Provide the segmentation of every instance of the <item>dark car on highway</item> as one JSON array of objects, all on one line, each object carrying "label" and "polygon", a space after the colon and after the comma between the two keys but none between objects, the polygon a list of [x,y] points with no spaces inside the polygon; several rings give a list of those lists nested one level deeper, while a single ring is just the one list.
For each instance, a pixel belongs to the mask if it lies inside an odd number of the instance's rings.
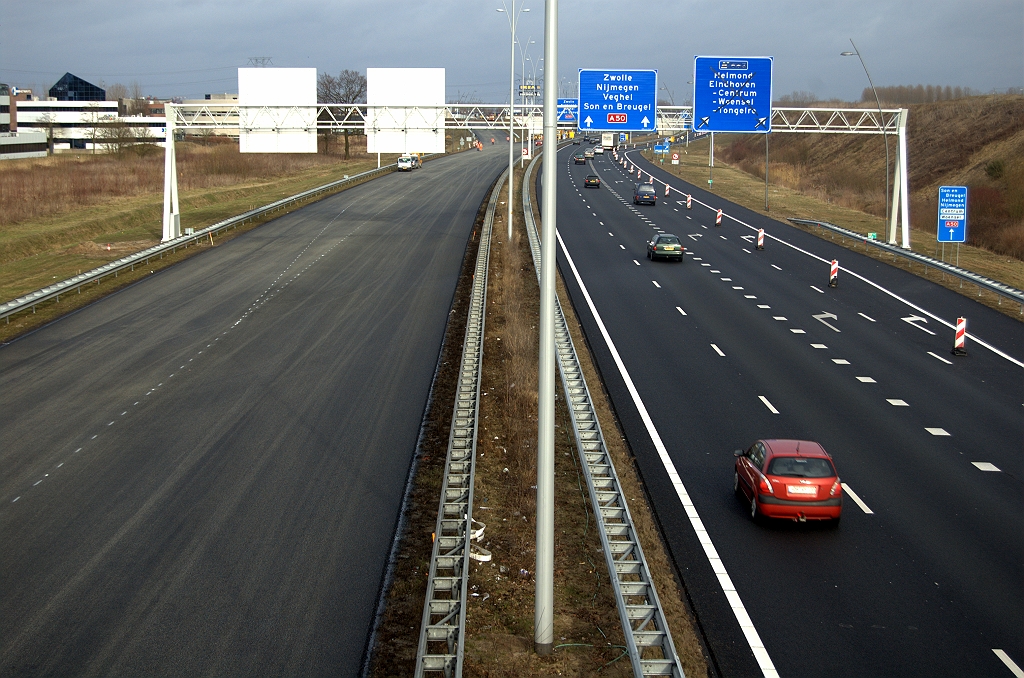
[{"label": "dark car on highway", "polygon": [[586,164],[586,159],[583,153],[579,153],[574,156],[574,164]]},{"label": "dark car on highway", "polygon": [[646,204],[656,205],[657,195],[655,188],[653,184],[641,183],[636,185],[634,192],[633,201],[634,204]]},{"label": "dark car on highway", "polygon": [[575,137],[572,142],[574,146],[575,145],[581,145],[581,138],[577,137]]},{"label": "dark car on highway", "polygon": [[831,457],[818,442],[798,440],[771,439],[758,441],[745,451],[736,449],[735,458],[734,492],[744,501],[748,502],[750,515],[756,521],[762,517],[787,519],[800,522],[829,520],[833,526],[838,525],[842,511],[842,486]]},{"label": "dark car on highway", "polygon": [[591,187],[600,188],[600,178],[596,175],[586,175],[584,182],[584,187]]},{"label": "dark car on highway", "polygon": [[647,258],[653,261],[659,258],[673,259],[682,262],[684,257],[685,249],[682,245],[678,237],[672,234],[663,233],[655,235],[647,244]]}]

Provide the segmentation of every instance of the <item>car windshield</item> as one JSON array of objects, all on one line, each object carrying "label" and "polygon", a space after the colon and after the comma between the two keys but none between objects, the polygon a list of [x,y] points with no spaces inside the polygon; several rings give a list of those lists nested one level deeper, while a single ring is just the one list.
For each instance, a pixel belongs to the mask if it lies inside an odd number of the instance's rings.
[{"label": "car windshield", "polygon": [[768,471],[769,475],[788,477],[817,478],[823,478],[835,476],[835,472],[830,461],[824,458],[790,457],[774,457],[771,461]]},{"label": "car windshield", "polygon": [[661,236],[658,241],[659,244],[667,244],[672,245],[679,244],[679,239],[676,237],[669,237]]}]

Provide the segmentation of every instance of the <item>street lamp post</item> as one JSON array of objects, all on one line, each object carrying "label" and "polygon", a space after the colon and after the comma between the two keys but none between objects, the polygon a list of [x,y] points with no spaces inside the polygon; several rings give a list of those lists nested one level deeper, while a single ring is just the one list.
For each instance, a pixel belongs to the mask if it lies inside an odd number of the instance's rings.
[{"label": "street lamp post", "polygon": [[857,56],[868,79],[875,99],[879,114],[879,124],[882,128],[883,139],[885,144],[886,156],[886,174],[885,197],[886,204],[884,219],[888,220],[889,216],[889,194],[890,172],[890,159],[887,133],[879,98],[876,91],[871,77],[867,69],[864,61],[851,37],[850,42],[854,49],[854,52],[846,51],[842,52],[840,56]]},{"label": "street lamp post", "polygon": [[509,134],[508,197],[507,201],[508,207],[508,238],[510,243],[512,238],[513,198],[514,144],[513,140],[514,132],[514,77],[515,35],[520,13],[529,12],[529,8],[521,8],[516,12],[515,0],[511,0],[511,10],[507,8],[502,0],[503,8],[496,9],[496,11],[505,13],[508,19],[511,33],[510,44],[510,87],[509,110]]}]

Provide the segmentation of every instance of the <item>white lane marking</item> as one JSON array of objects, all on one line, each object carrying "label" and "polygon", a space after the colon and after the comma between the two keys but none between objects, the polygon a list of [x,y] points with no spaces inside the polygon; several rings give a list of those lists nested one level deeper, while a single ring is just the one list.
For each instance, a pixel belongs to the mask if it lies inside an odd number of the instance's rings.
[{"label": "white lane marking", "polygon": [[722,281],[731,282],[732,280],[731,278],[723,277],[721,279]]},{"label": "white lane marking", "polygon": [[936,354],[933,352],[929,351],[928,354],[929,355],[948,365],[952,365],[952,362],[945,358]]},{"label": "white lane marking", "polygon": [[620,249],[624,250],[626,249],[623,244],[622,246],[620,243]]},{"label": "white lane marking", "polygon": [[657,283],[657,281],[653,281],[652,279],[652,284],[653,282],[654,286],[660,289],[661,288],[660,284]]},{"label": "white lane marking", "polygon": [[850,363],[848,360],[844,359],[832,359],[832,362],[838,365],[849,365]]},{"label": "white lane marking", "polygon": [[901,399],[886,399],[889,404],[893,406],[902,407],[909,407],[909,404],[905,401]]},{"label": "white lane marking", "polygon": [[13,503],[17,502],[20,498],[20,496],[18,496],[14,498],[11,503]]},{"label": "white lane marking", "polygon": [[737,290],[742,290],[745,288],[741,286],[732,286],[732,289]]},{"label": "white lane marking", "polygon": [[813,343],[812,342],[811,347],[815,349],[827,349],[827,345],[819,343]]},{"label": "white lane marking", "polygon": [[695,261],[702,261],[702,259],[703,258],[694,256],[693,259]]},{"label": "white lane marking", "polygon": [[838,319],[836,315],[825,311],[822,313],[813,315],[811,316],[820,322],[827,327],[838,333],[842,331],[825,320],[828,319],[836,320]]},{"label": "white lane marking", "polygon": [[689,220],[692,218],[688,215],[685,217]]},{"label": "white lane marking", "polygon": [[685,316],[687,315],[685,311],[679,307],[677,306],[676,308],[679,312],[681,315]]},{"label": "white lane marking", "polygon": [[914,327],[935,337],[935,332],[917,324],[919,322],[927,323],[928,319],[915,315],[911,315],[900,319]]},{"label": "white lane marking", "polygon": [[744,248],[742,248],[744,252],[749,254],[752,253],[752,252]]},{"label": "white lane marking", "polygon": [[744,298],[749,299],[755,299],[758,298],[754,295],[744,295]]},{"label": "white lane marking", "polygon": [[682,505],[724,593],[729,600],[732,610],[765,678],[780,678],[778,673],[760,638],[710,537],[685,487],[661,437],[626,368],[564,243],[556,228],[556,237],[605,342],[643,422]]},{"label": "white lane marking", "polygon": [[705,262],[704,262],[700,265],[703,267],[708,267],[711,265]]},{"label": "white lane marking", "polygon": [[711,270],[710,272],[713,274],[720,274],[720,271],[718,270]]},{"label": "white lane marking", "polygon": [[638,266],[640,266],[640,263],[636,260],[634,258],[633,262]]},{"label": "white lane marking", "polygon": [[781,271],[782,269],[776,265],[775,264],[771,264],[771,266],[777,270]]},{"label": "white lane marking", "polygon": [[612,232],[608,232],[608,235],[614,237]]},{"label": "white lane marking", "polygon": [[863,313],[859,313],[857,314],[871,322],[875,322],[877,321]]},{"label": "white lane marking", "polygon": [[786,321],[787,319],[786,317],[782,316],[773,316],[773,319],[777,321]]},{"label": "white lane marking", "polygon": [[1024,671],[1001,649],[993,649],[994,654],[1002,661],[1016,678],[1024,678]]},{"label": "white lane marking", "polygon": [[710,344],[713,349],[719,356],[724,357],[726,357],[724,353],[716,344],[712,343],[713,344]]},{"label": "white lane marking", "polygon": [[861,499],[846,483],[841,483],[842,488],[861,509],[866,514],[872,514],[874,513]]},{"label": "white lane marking", "polygon": [[599,221],[599,225],[602,225],[603,227],[604,223]]},{"label": "white lane marking", "polygon": [[779,414],[779,412],[768,400],[765,396],[759,394],[758,398],[762,401],[772,414]]},{"label": "white lane marking", "polygon": [[820,289],[815,286],[811,285],[810,288],[820,293],[824,294],[824,291]]},{"label": "white lane marking", "polygon": [[940,427],[926,427],[925,430],[931,434],[935,436],[950,436],[950,434],[944,429]]},{"label": "white lane marking", "polygon": [[871,377],[865,376],[857,376],[856,379],[861,382],[864,383],[877,383],[876,380]]},{"label": "white lane marking", "polygon": [[984,462],[974,461],[976,462],[971,462],[975,467],[982,471],[989,472],[1001,472],[1001,469],[989,462]]},{"label": "white lane marking", "polygon": [[701,226],[702,228],[706,229],[709,228],[705,225],[701,224]]},{"label": "white lane marking", "polygon": [[803,334],[807,333],[803,329],[791,328],[791,332],[795,334]]},{"label": "white lane marking", "polygon": [[770,306],[765,304],[759,304],[756,306],[760,309],[770,309]]},{"label": "white lane marking", "polygon": [[84,448],[80,447],[73,452],[73,454],[77,454],[79,452]]}]

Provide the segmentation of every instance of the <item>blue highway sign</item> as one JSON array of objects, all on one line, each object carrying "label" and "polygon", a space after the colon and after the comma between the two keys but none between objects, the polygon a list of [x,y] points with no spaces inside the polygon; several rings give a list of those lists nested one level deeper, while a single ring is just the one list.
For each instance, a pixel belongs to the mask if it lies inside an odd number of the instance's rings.
[{"label": "blue highway sign", "polygon": [[939,186],[938,209],[937,242],[966,242],[967,218],[967,186]]},{"label": "blue highway sign", "polygon": [[557,105],[557,122],[576,122],[578,118],[578,108],[579,106],[578,99],[572,98],[559,98]]},{"label": "blue highway sign", "polygon": [[700,132],[719,132],[764,133],[770,132],[772,89],[772,75],[773,57],[706,57],[696,56],[694,71],[694,97],[693,130]]},{"label": "blue highway sign", "polygon": [[613,131],[650,131],[656,129],[657,70],[615,70],[579,69],[579,129],[584,130]]}]

